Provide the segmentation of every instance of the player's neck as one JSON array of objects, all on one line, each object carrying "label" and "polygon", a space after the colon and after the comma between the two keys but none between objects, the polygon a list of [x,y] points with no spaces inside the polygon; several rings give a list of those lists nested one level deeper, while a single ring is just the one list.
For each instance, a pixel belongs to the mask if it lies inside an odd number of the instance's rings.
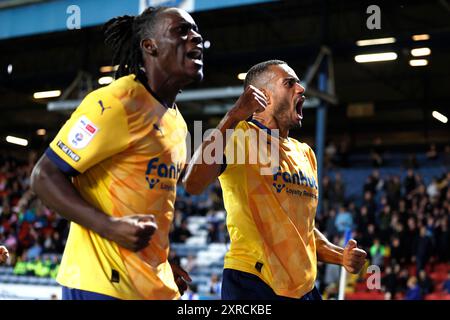
[{"label": "player's neck", "polygon": [[286,139],[287,138],[289,133],[289,129],[285,129],[281,127],[278,123],[278,122],[274,117],[262,116],[259,114],[253,114],[253,119],[257,121],[266,127],[271,130],[278,129],[279,131],[279,136]]},{"label": "player's neck", "polygon": [[156,95],[159,100],[167,107],[173,107],[177,96],[178,94],[181,90],[181,88],[174,86],[169,85],[166,83],[162,82],[151,81],[149,78],[148,85],[154,95]]},{"label": "player's neck", "polygon": [[156,95],[159,100],[167,107],[173,107],[175,103],[176,98],[178,94],[186,84],[182,83],[173,77],[161,71],[156,68],[147,68],[146,74],[148,87],[151,89],[152,93]]}]

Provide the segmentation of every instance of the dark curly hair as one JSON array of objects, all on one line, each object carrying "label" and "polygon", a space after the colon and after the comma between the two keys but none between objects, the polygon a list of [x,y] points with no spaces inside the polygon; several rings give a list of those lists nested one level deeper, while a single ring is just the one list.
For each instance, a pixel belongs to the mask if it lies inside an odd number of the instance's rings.
[{"label": "dark curly hair", "polygon": [[106,22],[103,28],[105,37],[105,43],[113,49],[113,57],[112,61],[113,65],[119,65],[115,75],[116,79],[130,74],[134,74],[140,78],[146,79],[145,73],[140,69],[144,64],[142,52],[140,46],[142,40],[153,36],[154,28],[158,20],[158,15],[170,7],[149,7],[139,15],[135,16],[131,16],[127,15],[116,17]]}]

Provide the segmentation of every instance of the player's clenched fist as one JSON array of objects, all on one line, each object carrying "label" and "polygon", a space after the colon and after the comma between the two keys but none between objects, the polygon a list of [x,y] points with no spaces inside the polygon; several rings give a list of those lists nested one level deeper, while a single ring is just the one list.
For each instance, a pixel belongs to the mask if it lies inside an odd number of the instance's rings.
[{"label": "player's clenched fist", "polygon": [[237,121],[242,121],[247,119],[251,116],[256,112],[260,112],[264,111],[267,105],[267,99],[265,95],[262,91],[251,85],[249,85],[244,91],[237,101],[233,107],[228,113],[229,116]]},{"label": "player's clenched fist", "polygon": [[9,257],[9,253],[6,247],[2,246],[0,246],[0,264],[2,264],[6,262]]},{"label": "player's clenched fist", "polygon": [[158,228],[153,215],[139,214],[141,215],[134,215],[118,218],[111,218],[107,233],[105,237],[115,242],[119,245],[127,249],[135,252],[143,249],[148,246],[152,236],[157,229]]},{"label": "player's clenched fist", "polygon": [[343,256],[343,265],[347,271],[354,274],[359,273],[365,262],[366,255],[367,255],[365,251],[361,249],[357,248],[357,242],[351,238],[344,249]]}]

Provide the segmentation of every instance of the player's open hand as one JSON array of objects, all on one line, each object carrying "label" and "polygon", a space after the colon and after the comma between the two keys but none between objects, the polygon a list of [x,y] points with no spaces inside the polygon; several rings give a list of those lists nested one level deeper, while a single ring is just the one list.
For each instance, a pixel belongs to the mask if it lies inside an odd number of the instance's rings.
[{"label": "player's open hand", "polygon": [[178,265],[174,263],[170,263],[174,277],[175,281],[177,285],[181,295],[183,295],[184,291],[186,290],[188,286],[187,282],[191,282],[192,280],[186,271]]},{"label": "player's open hand", "polygon": [[135,215],[118,218],[112,218],[109,228],[109,232],[105,236],[119,245],[131,251],[137,252],[148,246],[152,236],[158,228],[153,215],[139,214],[140,215]]},{"label": "player's open hand", "polygon": [[264,93],[256,87],[249,85],[242,94],[237,101],[232,109],[228,112],[229,116],[238,121],[242,121],[247,119],[251,116],[256,112],[257,113],[264,111],[267,106],[267,99]]},{"label": "player's open hand", "polygon": [[343,256],[343,265],[348,272],[354,274],[359,273],[365,262],[365,257],[366,259],[367,254],[364,250],[357,248],[357,242],[353,239],[349,240],[349,241],[344,249]]},{"label": "player's open hand", "polygon": [[2,246],[0,246],[0,264],[2,264],[6,262],[9,257],[9,253],[6,247]]}]

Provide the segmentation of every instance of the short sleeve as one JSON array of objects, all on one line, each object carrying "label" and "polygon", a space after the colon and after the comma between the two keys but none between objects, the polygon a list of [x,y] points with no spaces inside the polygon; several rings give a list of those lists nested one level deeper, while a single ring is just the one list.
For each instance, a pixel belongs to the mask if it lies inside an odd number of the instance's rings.
[{"label": "short sleeve", "polygon": [[50,145],[46,152],[47,156],[57,165],[59,169],[69,175],[76,175],[85,171],[91,167],[112,156],[126,149],[129,143],[129,139],[127,115],[124,107],[120,101],[112,95],[105,92],[102,95],[99,91],[94,91],[86,97],[63,126],[58,133]]}]

